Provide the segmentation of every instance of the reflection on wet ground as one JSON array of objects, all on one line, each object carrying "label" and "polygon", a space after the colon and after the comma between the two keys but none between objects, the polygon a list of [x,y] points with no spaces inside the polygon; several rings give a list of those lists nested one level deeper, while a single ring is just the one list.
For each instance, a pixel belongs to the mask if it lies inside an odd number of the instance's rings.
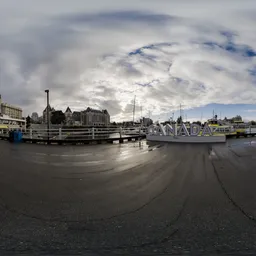
[{"label": "reflection on wet ground", "polygon": [[11,147],[9,153],[14,159],[41,164],[64,166],[80,166],[103,165],[110,164],[114,162],[122,162],[129,159],[133,158],[133,163],[135,159],[142,159],[144,154],[159,148],[159,144],[154,144],[152,145],[144,141],[130,143],[110,145],[101,145],[79,146],[66,146],[68,147],[56,146],[51,147],[36,145],[26,145],[22,144]]},{"label": "reflection on wet ground", "polygon": [[255,185],[256,175],[256,138],[228,140],[227,144],[205,145],[148,143],[144,141],[116,144],[77,146],[54,146],[23,144],[11,144],[0,140],[0,238],[0,254],[4,255],[7,252],[35,252],[52,254],[101,253],[112,256],[114,252],[122,254],[159,253],[179,254],[184,253],[205,254],[209,253],[256,252],[256,243],[254,237],[256,230],[255,222],[256,216],[256,189]]}]

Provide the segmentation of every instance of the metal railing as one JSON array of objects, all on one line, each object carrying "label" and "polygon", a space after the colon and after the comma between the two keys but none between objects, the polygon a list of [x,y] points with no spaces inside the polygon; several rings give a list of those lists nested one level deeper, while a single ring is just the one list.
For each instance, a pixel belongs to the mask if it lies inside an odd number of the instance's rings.
[{"label": "metal railing", "polygon": [[[67,128],[69,129],[63,128],[59,128],[49,129],[49,140],[84,140],[116,138],[127,138],[130,136],[141,135],[145,135],[147,132],[147,127],[130,127],[126,128],[118,127],[112,127],[108,128]],[[48,139],[48,129],[27,129],[23,134],[23,138],[29,139],[46,140]],[[247,134],[256,133],[256,126],[252,126],[244,130],[243,133]],[[0,132],[1,137],[9,137],[9,131],[6,129],[1,129]],[[227,135],[235,133],[240,130],[234,129],[234,131],[228,131],[216,132],[219,133],[225,134]],[[215,131],[212,132],[216,133]]]},{"label": "metal railing", "polygon": [[[88,128],[66,129],[61,128],[57,129],[49,129],[49,140],[83,140],[116,138],[123,138],[136,135],[142,135],[146,134],[146,128],[123,128]],[[31,139],[44,140],[48,139],[48,129],[29,129],[25,132],[23,132],[23,138]]]}]

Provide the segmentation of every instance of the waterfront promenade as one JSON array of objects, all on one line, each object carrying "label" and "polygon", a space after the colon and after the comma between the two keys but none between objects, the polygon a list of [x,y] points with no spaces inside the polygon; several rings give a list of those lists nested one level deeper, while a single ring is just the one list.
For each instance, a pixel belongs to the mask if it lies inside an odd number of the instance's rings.
[{"label": "waterfront promenade", "polygon": [[213,145],[163,144],[157,143],[149,144],[145,141],[138,141],[129,143],[81,146],[69,146],[25,144],[13,144],[0,140],[0,254],[4,256],[7,252],[16,254],[23,253],[67,254],[100,255],[112,255],[118,253],[130,255],[144,253],[177,253],[213,254],[219,252],[234,253],[238,251],[242,253],[255,252],[256,248],[256,138],[251,138],[231,139],[225,144]]}]

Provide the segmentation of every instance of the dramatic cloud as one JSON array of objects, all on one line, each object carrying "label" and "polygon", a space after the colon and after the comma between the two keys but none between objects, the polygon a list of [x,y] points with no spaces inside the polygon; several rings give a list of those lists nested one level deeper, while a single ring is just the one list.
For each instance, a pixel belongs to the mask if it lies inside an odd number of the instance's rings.
[{"label": "dramatic cloud", "polygon": [[[247,1],[246,7],[237,1],[232,1],[232,6],[226,2],[219,7],[220,1],[215,4],[198,1],[189,2],[160,0],[154,1],[142,1],[137,7],[135,1],[120,4],[116,1],[110,1],[97,7],[86,2],[78,1],[72,6],[62,7],[58,10],[50,11],[50,2],[47,1],[41,14],[22,16],[16,8],[12,23],[7,11],[12,9],[7,5],[2,17],[4,21],[0,27],[0,92],[8,102],[22,106],[27,114],[35,110],[41,112],[45,105],[44,88],[50,88],[52,105],[65,110],[67,104],[74,109],[82,109],[88,106],[99,108],[107,108],[114,119],[132,119],[132,106],[135,94],[138,116],[144,114],[150,111],[159,116],[177,110],[181,103],[188,109],[213,103],[230,104],[246,103],[254,105],[256,97],[256,39],[255,14],[256,4],[252,1]],[[34,2],[26,1],[27,5],[35,6]],[[87,11],[82,11],[88,6]]]}]

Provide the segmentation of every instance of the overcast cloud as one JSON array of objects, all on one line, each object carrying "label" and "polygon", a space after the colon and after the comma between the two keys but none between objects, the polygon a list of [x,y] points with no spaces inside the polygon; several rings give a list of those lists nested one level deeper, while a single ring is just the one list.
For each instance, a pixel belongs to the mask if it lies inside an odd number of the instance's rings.
[{"label": "overcast cloud", "polygon": [[182,1],[178,0],[136,1],[109,0],[95,1],[37,1],[33,0],[14,1],[0,0],[0,14],[2,18],[0,26],[0,92],[5,101],[22,106],[26,114],[37,110],[40,114],[45,106],[44,89],[49,88],[51,92],[51,103],[55,108],[64,109],[69,105],[72,109],[83,109],[89,106],[96,108],[107,108],[114,119],[130,119],[132,114],[132,102],[135,95],[138,108],[143,107],[143,113],[150,111],[155,115],[165,116],[169,112],[177,110],[181,102],[185,108],[193,108],[213,103],[228,104],[256,104],[256,1]]}]

